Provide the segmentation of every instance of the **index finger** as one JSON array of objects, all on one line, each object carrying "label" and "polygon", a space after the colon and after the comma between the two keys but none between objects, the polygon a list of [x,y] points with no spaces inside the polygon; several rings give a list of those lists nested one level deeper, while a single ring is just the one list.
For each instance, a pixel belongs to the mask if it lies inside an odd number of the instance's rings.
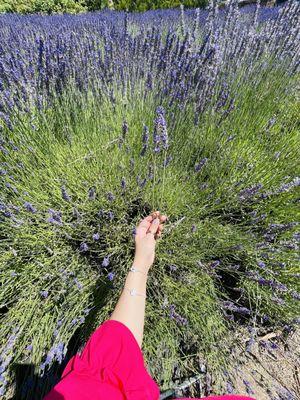
[{"label": "index finger", "polygon": [[142,234],[146,234],[147,231],[151,224],[152,220],[153,219],[151,215],[150,215],[141,220],[141,221],[138,226],[136,230],[136,235]]}]

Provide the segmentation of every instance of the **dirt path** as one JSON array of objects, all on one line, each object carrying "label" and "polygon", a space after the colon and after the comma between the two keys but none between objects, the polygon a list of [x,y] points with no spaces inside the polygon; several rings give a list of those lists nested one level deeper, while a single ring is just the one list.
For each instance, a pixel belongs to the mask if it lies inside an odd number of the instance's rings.
[{"label": "dirt path", "polygon": [[[300,327],[286,336],[286,331],[271,332],[259,337],[247,351],[237,349],[234,357],[242,363],[241,367],[236,372],[236,378],[233,382],[236,393],[245,393],[247,385],[252,396],[260,400],[300,400]],[[245,339],[245,347],[250,343]]]}]

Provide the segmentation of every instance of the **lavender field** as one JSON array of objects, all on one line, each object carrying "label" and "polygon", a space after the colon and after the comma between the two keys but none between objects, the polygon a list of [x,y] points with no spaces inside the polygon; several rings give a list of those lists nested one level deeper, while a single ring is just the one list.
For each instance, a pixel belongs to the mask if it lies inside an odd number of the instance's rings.
[{"label": "lavender field", "polygon": [[[194,385],[191,395],[199,396],[237,392],[232,377],[239,374],[240,361],[231,350],[238,347],[247,355],[256,344],[261,352],[272,351],[281,339],[258,340],[276,329],[288,338],[300,323],[299,203],[300,109],[299,95],[300,25],[300,3],[292,0],[272,8],[255,5],[240,7],[232,0],[224,9],[213,4],[207,9],[174,9],[132,13],[105,11],[76,15],[36,15],[0,14],[0,374],[0,393],[3,399],[41,399],[60,378],[61,373],[71,356],[82,347],[89,336],[113,311],[134,253],[134,228],[142,217],[157,209],[169,217],[157,247],[156,261],[149,274],[143,352],[151,374],[163,391],[191,376],[202,373],[201,386]],[[283,387],[270,380],[269,398],[275,400],[297,399],[300,394],[294,387]],[[259,396],[245,378],[243,393]],[[233,333],[241,330],[249,331],[249,338],[237,340]],[[300,349],[295,347],[294,354],[300,358]]]}]

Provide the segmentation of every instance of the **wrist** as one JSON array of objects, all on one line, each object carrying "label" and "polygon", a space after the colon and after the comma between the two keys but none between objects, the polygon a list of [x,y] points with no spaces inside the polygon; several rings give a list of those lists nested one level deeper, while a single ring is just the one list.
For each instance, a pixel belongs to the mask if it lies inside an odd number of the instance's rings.
[{"label": "wrist", "polygon": [[143,260],[137,257],[134,257],[134,259],[132,265],[133,266],[138,269],[146,273],[148,273],[149,270],[152,264],[147,263]]}]

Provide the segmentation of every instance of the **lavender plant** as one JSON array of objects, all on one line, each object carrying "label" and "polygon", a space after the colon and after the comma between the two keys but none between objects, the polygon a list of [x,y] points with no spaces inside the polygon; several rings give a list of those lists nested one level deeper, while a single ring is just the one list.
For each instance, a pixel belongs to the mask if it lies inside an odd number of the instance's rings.
[{"label": "lavender plant", "polygon": [[151,373],[163,389],[171,386],[175,369],[181,378],[199,369],[198,360],[203,359],[216,393],[226,390],[229,380],[223,372],[234,364],[226,350],[232,344],[230,331],[240,325],[262,329],[299,323],[299,230],[297,193],[299,185],[299,99],[296,91],[299,74],[299,3],[291,1],[272,10],[261,7],[239,8],[233,1],[223,10],[212,4],[207,10],[160,10],[139,14],[105,11],[74,16],[2,15],[0,19],[0,278],[1,329],[0,391],[6,400],[16,390],[13,363],[32,363],[36,374],[24,376],[22,399],[39,398],[49,390],[69,358],[114,308],[134,252],[134,229],[140,218],[155,209],[162,210],[169,218],[162,241],[158,242],[156,262],[149,275],[144,344],[144,353]]}]

